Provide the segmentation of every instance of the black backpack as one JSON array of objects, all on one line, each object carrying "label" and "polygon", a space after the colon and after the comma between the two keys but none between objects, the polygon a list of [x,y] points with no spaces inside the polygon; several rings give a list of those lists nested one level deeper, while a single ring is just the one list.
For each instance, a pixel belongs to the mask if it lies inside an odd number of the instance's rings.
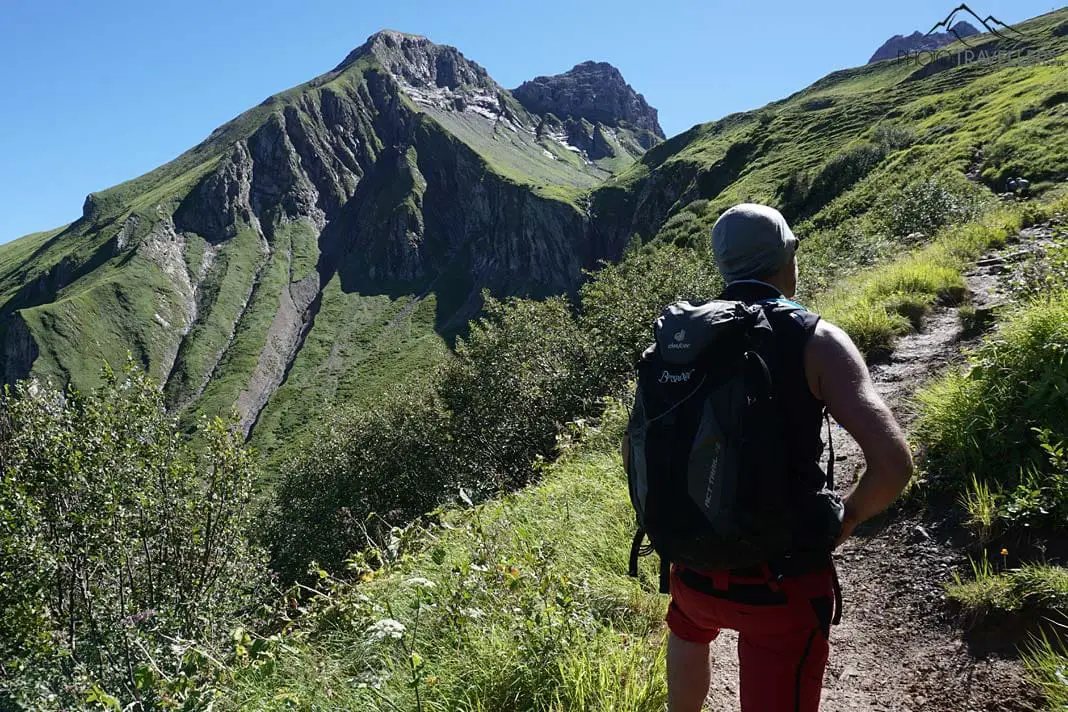
[{"label": "black backpack", "polygon": [[[796,520],[796,494],[771,375],[777,348],[776,337],[762,303],[714,300],[700,303],[681,302],[667,307],[655,324],[655,342],[642,356],[637,367],[637,392],[628,427],[628,478],[631,499],[639,526],[631,550],[630,573],[637,576],[637,558],[652,551],[641,545],[646,535],[661,560],[661,591],[667,592],[668,567],[672,561],[696,570],[721,570],[765,565],[790,552]],[[829,490],[833,490],[833,445],[827,470]]]}]

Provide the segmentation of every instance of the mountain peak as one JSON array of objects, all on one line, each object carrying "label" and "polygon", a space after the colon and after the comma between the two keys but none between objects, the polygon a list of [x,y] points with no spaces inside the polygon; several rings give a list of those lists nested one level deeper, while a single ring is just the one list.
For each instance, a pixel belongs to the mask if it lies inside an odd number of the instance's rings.
[{"label": "mountain peak", "polygon": [[465,85],[485,86],[490,80],[487,71],[476,63],[466,59],[460,51],[452,46],[436,44],[425,36],[386,29],[372,34],[364,44],[352,51],[333,71],[342,71],[364,57],[373,56],[383,68],[408,85],[416,87],[444,87],[455,88]]},{"label": "mountain peak", "polygon": [[931,52],[953,43],[961,39],[981,34],[979,30],[966,21],[960,21],[953,25],[948,32],[932,33],[924,34],[919,31],[915,31],[910,35],[894,35],[877,50],[867,64],[921,52]]},{"label": "mountain peak", "polygon": [[662,140],[665,136],[659,124],[657,110],[649,105],[644,97],[627,84],[619,70],[607,62],[586,61],[561,74],[537,77],[524,83],[512,92],[516,99],[528,110],[537,114],[551,113],[560,117],[570,116],[608,125],[617,125],[623,121],[638,129],[648,131]]}]

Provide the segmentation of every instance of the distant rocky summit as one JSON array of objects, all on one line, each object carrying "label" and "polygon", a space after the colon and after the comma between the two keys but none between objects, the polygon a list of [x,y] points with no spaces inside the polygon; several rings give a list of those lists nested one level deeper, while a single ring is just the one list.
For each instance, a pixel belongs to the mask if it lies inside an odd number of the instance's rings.
[{"label": "distant rocky summit", "polygon": [[970,37],[981,33],[974,26],[964,20],[952,26],[951,32],[924,34],[917,31],[908,36],[896,35],[883,44],[869,60],[868,64],[888,59],[893,59],[906,54],[936,50],[951,44],[962,38]]},{"label": "distant rocky summit", "polygon": [[[619,70],[609,63],[587,61],[562,74],[551,76],[540,76],[524,83],[511,93],[529,111],[536,114],[552,114],[559,118],[571,117],[614,127],[625,127],[652,134],[649,138],[663,140],[665,135],[658,121],[658,112],[625,81]],[[658,141],[644,142],[647,149]]]}]

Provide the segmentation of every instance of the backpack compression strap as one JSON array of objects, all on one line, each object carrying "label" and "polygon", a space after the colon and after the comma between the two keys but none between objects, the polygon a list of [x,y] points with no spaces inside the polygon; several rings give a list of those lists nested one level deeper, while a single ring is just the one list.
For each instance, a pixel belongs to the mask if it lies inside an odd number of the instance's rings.
[{"label": "backpack compression strap", "polygon": [[827,425],[828,445],[829,454],[828,457],[828,462],[826,470],[827,484],[828,489],[833,491],[835,488],[834,472],[835,458],[833,441],[829,410],[824,407],[824,418]]},{"label": "backpack compression strap", "polygon": [[[843,599],[841,586],[832,552],[829,557],[831,570],[834,601],[832,625],[837,625],[841,622],[843,610]],[[827,478],[827,487],[833,492],[835,488],[834,471],[835,457],[829,411],[825,407],[824,417],[827,424],[828,446],[829,453],[826,472]]]},{"label": "backpack compression strap", "polygon": [[[643,544],[646,533],[643,528],[639,527],[632,541],[628,571],[628,575],[633,578],[638,578],[638,561],[640,557],[650,555],[654,550],[651,543]],[[670,562],[665,556],[660,556],[659,587],[660,593],[670,593]]]}]

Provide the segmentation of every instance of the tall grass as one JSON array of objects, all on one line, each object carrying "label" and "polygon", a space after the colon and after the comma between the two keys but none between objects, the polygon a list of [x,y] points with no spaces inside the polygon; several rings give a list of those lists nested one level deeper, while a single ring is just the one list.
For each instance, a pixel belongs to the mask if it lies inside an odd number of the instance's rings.
[{"label": "tall grass", "polygon": [[1023,659],[1030,679],[1042,693],[1050,710],[1061,710],[1068,709],[1068,656],[1061,644],[1050,640],[1048,636],[1041,636],[1031,643],[1026,651]]},{"label": "tall grass", "polygon": [[609,407],[602,426],[577,425],[560,443],[564,456],[548,468],[541,483],[479,507],[439,513],[437,526],[395,531],[390,540],[350,561],[350,579],[342,582],[321,571],[317,584],[293,588],[287,610],[301,613],[291,617],[282,640],[263,644],[264,656],[238,664],[224,695],[229,709],[467,710],[474,712],[525,710],[614,710],[650,712],[664,707],[662,600],[650,592],[652,571],[645,571],[645,586],[626,576],[626,561],[633,519],[617,447],[627,410],[617,403]]},{"label": "tall grass", "polygon": [[920,391],[917,397],[923,408],[915,430],[919,441],[926,446],[926,467],[941,481],[952,488],[962,488],[972,477],[1014,488],[1026,468],[1038,467],[1045,470],[1050,455],[1042,448],[1041,429],[1050,430],[1052,443],[1068,438],[1068,410],[1065,406],[1065,396],[1068,391],[1068,291],[1022,306],[972,357],[968,371],[950,374]]}]

